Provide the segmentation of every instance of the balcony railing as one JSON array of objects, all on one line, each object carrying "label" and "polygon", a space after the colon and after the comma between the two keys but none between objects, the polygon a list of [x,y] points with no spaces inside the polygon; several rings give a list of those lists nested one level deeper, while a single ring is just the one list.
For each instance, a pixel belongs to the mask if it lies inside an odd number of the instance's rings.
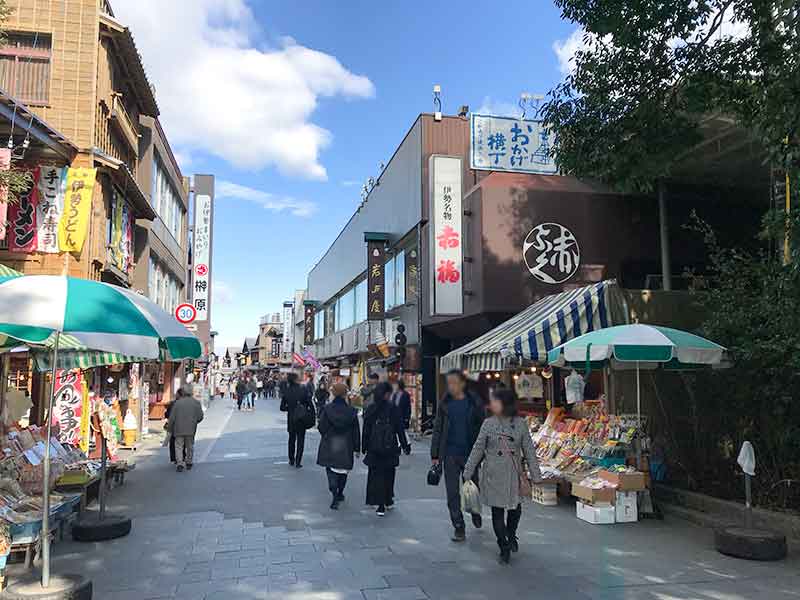
[{"label": "balcony railing", "polygon": [[125,164],[132,173],[136,173],[138,154],[138,143],[134,148],[120,131],[120,127],[109,125],[112,121],[116,124],[117,120],[112,118],[112,110],[105,100],[101,100],[98,105],[96,117],[95,138],[95,144],[101,151]]},{"label": "balcony railing", "polygon": [[110,117],[117,127],[134,152],[138,153],[139,134],[128,114],[122,102],[119,94],[112,94]]}]

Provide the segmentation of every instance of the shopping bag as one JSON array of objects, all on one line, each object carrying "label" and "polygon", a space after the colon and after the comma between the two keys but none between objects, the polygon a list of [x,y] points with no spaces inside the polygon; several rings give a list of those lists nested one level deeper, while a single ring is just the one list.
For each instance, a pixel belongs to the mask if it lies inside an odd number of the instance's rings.
[{"label": "shopping bag", "polygon": [[471,514],[481,514],[481,502],[477,485],[471,480],[467,480],[462,484],[461,493],[461,502],[462,510]]}]

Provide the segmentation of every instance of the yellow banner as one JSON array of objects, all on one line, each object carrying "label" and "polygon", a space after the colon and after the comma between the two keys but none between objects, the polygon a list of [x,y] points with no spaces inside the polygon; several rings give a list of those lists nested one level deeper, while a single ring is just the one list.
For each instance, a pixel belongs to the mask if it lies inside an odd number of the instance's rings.
[{"label": "yellow banner", "polygon": [[93,191],[96,179],[96,168],[69,168],[67,173],[66,188],[64,203],[64,210],[59,225],[58,233],[59,249],[64,252],[80,252],[87,236]]},{"label": "yellow banner", "polygon": [[87,382],[85,377],[82,382],[82,401],[80,427],[80,448],[84,453],[88,453],[90,442],[90,426],[91,409]]}]

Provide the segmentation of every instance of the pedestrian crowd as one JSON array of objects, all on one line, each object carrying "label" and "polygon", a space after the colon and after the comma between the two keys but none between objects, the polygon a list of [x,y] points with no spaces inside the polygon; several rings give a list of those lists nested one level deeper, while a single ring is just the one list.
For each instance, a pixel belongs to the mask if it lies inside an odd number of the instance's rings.
[{"label": "pedestrian crowd", "polygon": [[[382,516],[395,507],[396,472],[402,454],[412,453],[407,433],[411,422],[411,398],[401,378],[392,383],[381,381],[377,374],[370,374],[365,385],[355,392],[340,382],[329,383],[324,377],[315,387],[313,375],[302,381],[296,372],[267,377],[247,373],[229,382],[229,391],[235,399],[238,410],[254,411],[257,398],[280,398],[280,411],[287,413],[288,464],[297,470],[303,467],[306,432],[316,426],[321,436],[316,463],[325,469],[332,510],[337,510],[344,501],[348,476],[360,456],[367,467],[366,504],[376,507],[376,515]],[[451,540],[458,543],[467,540],[465,510],[469,509],[472,525],[479,530],[483,525],[480,506],[489,506],[501,564],[507,564],[519,548],[517,530],[521,519],[523,499],[530,494],[530,482],[542,479],[526,420],[517,414],[517,398],[512,390],[500,386],[492,391],[487,405],[479,395],[468,390],[465,374],[455,369],[446,374],[447,390],[439,402],[433,426],[430,450],[432,466],[427,481],[435,485],[444,476],[447,509],[453,529]],[[170,439],[170,456],[179,471],[192,468],[195,431],[203,416],[202,408],[187,387],[182,387],[168,410],[167,428]],[[363,426],[352,401],[359,399],[362,406]]]}]

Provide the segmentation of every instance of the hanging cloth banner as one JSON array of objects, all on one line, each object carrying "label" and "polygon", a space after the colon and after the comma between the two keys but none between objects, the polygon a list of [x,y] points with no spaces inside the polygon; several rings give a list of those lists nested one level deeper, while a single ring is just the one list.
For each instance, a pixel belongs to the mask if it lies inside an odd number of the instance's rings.
[{"label": "hanging cloth banner", "polygon": [[93,191],[96,179],[96,168],[69,168],[67,172],[64,210],[59,225],[58,234],[59,248],[65,252],[80,252],[87,236]]},{"label": "hanging cloth banner", "polygon": [[58,228],[63,210],[64,181],[62,176],[64,169],[51,166],[41,166],[38,187],[37,222],[38,226],[37,243],[39,252],[48,253],[58,253]]},{"label": "hanging cloth banner", "polygon": [[30,189],[20,195],[17,203],[8,207],[8,220],[9,224],[8,239],[8,249],[12,252],[22,252],[27,253],[34,252],[38,249],[37,238],[37,214],[39,170],[37,167],[32,173],[33,181]]},{"label": "hanging cloth banner", "polygon": [[56,371],[56,379],[53,418],[53,423],[58,423],[60,431],[59,441],[76,446],[81,445],[81,429],[83,402],[83,384],[82,371],[77,370],[62,370]]},{"label": "hanging cloth banner", "polygon": [[[6,186],[0,186],[0,240],[5,239],[6,235],[7,207],[7,193],[8,191]],[[0,170],[6,171],[10,169],[11,150],[7,148],[0,149]]]},{"label": "hanging cloth banner", "polygon": [[122,198],[119,194],[115,194],[115,199],[113,208],[111,249],[113,256],[113,263],[119,270],[125,272],[125,259],[123,247],[123,220],[124,202]]},{"label": "hanging cloth banner", "polygon": [[85,377],[82,381],[82,394],[80,420],[80,448],[84,453],[88,453],[90,441],[90,420],[91,412],[88,385]]}]

